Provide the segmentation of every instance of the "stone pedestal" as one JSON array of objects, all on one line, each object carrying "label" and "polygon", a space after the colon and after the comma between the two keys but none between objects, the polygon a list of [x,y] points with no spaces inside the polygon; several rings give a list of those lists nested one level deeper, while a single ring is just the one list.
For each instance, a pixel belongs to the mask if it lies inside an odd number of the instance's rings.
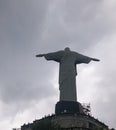
[{"label": "stone pedestal", "polygon": [[55,113],[56,115],[64,113],[83,113],[83,109],[82,105],[78,102],[68,101],[61,101],[57,102],[57,103],[55,107]]}]

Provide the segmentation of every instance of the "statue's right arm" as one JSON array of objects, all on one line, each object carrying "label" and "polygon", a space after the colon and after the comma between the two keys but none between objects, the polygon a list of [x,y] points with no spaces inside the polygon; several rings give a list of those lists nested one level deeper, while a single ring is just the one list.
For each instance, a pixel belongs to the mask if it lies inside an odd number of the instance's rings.
[{"label": "statue's right arm", "polygon": [[36,57],[42,57],[46,55],[44,54],[40,54],[36,55]]},{"label": "statue's right arm", "polygon": [[53,60],[57,62],[60,62],[60,58],[61,60],[63,53],[62,55],[62,51],[57,51],[59,52],[53,52],[45,54],[39,54],[35,56],[38,57],[43,57],[47,60]]}]

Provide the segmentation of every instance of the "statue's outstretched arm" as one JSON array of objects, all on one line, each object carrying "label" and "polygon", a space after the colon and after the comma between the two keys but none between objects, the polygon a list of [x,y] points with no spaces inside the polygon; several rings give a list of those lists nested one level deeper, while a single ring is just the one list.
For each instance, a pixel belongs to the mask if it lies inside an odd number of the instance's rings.
[{"label": "statue's outstretched arm", "polygon": [[76,62],[76,64],[86,63],[87,64],[92,61],[97,61],[97,62],[101,60],[94,58],[90,57],[77,53],[75,53],[76,57],[77,57]]},{"label": "statue's outstretched arm", "polygon": [[99,59],[93,58],[91,59],[94,61],[101,61]]},{"label": "statue's outstretched arm", "polygon": [[36,55],[36,57],[42,57],[46,55],[44,54],[40,54]]},{"label": "statue's outstretched arm", "polygon": [[60,61],[63,55],[63,51],[56,51],[58,52],[53,52],[45,54],[39,54],[35,56],[38,57],[43,57],[47,60],[52,60],[57,62],[61,62]]}]

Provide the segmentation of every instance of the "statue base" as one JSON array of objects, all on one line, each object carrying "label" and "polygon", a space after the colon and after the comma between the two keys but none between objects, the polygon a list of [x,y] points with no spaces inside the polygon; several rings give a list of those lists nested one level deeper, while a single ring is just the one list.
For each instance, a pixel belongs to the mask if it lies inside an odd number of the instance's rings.
[{"label": "statue base", "polygon": [[82,106],[79,102],[69,101],[61,101],[57,102],[57,103],[55,107],[55,113],[56,115],[64,113],[85,113],[83,111],[83,107]]}]

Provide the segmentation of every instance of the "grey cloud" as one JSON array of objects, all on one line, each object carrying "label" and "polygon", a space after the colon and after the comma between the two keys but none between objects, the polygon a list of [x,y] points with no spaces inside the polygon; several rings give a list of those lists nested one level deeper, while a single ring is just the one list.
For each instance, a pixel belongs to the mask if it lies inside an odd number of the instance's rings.
[{"label": "grey cloud", "polygon": [[[1,70],[0,80],[1,78],[1,84],[0,93],[1,100],[3,100],[5,102],[11,102],[11,103],[19,101],[27,101],[27,100],[31,102],[34,99],[40,100],[49,96],[53,96],[56,91],[55,91],[53,86],[52,85],[49,81],[50,80],[52,71],[48,69],[48,67],[52,69],[53,65],[43,66],[43,63],[41,63],[42,59],[39,59],[35,58],[35,55],[33,55],[33,59],[31,64],[24,56],[24,60],[22,59],[16,59],[13,57],[12,56],[13,60],[6,61],[9,63],[5,65],[3,70]],[[36,59],[36,63],[35,61]],[[4,70],[5,68],[5,72]]]},{"label": "grey cloud", "polygon": [[55,96],[53,95],[57,92],[56,91],[50,83],[49,82],[46,86],[46,84],[42,84],[38,83],[36,86],[36,84],[32,84],[32,83],[28,81],[29,82],[23,81],[18,82],[20,83],[14,82],[14,84],[10,84],[10,87],[9,85],[5,86],[2,86],[0,94],[0,97],[3,102],[9,103],[13,104],[11,103],[22,102],[28,102],[26,101],[30,102],[34,100],[37,101],[41,100],[41,99],[50,97],[51,96]]},{"label": "grey cloud", "polygon": [[[25,49],[28,46],[30,46],[30,41],[33,41],[34,38],[39,37],[39,33],[41,33],[42,29],[45,19],[47,10],[49,5],[49,1],[45,0],[41,1],[36,1],[38,0],[32,1],[31,0],[25,1],[4,1],[2,0],[0,4],[2,7],[0,15],[1,19],[0,26],[1,24],[1,39],[4,39],[3,44],[6,44],[6,45],[10,43],[14,50],[15,49],[22,49],[22,45]],[[7,43],[6,43],[6,39],[8,40]]]},{"label": "grey cloud", "polygon": [[[71,46],[75,48],[75,46],[78,50],[85,49],[86,49],[93,45],[94,45],[100,41],[103,37],[112,33],[112,29],[116,26],[112,26],[112,23],[114,23],[113,18],[112,20],[113,15],[111,14],[105,15],[105,13],[104,11],[107,7],[103,4],[103,1],[85,1],[85,0],[81,2],[79,1],[63,1],[57,2],[57,5],[54,5],[54,9],[53,12],[49,12],[48,15],[48,19],[46,19],[46,30],[43,34],[43,38],[41,42],[46,45],[47,48],[59,48],[59,45],[63,47],[67,45]],[[104,5],[102,6],[101,6],[102,4]],[[59,9],[60,7],[60,11]]]},{"label": "grey cloud", "polygon": [[91,104],[92,102],[93,111],[94,115],[99,119],[105,122],[111,127],[116,127],[115,123],[116,121],[115,116],[114,118],[116,106],[115,101],[116,89],[115,87],[116,81],[115,79],[116,75],[115,71],[116,72],[115,68],[116,64],[115,57],[115,51],[116,47],[115,42],[116,41],[115,36],[109,36],[103,40],[97,45],[96,44],[95,48],[97,47],[98,50],[94,51],[96,50],[93,49],[95,55],[96,55],[101,59],[100,63],[96,66],[96,77],[100,78],[99,79],[99,81],[92,87],[94,87],[96,91],[94,91],[92,98],[93,98]]}]

